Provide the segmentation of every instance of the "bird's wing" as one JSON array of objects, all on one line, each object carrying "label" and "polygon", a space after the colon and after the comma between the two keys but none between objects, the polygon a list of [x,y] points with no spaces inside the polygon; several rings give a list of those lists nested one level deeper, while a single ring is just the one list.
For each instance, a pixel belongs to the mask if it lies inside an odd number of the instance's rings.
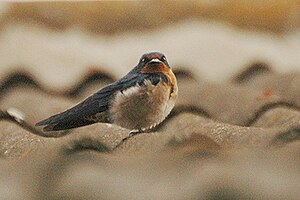
[{"label": "bird's wing", "polygon": [[[42,129],[45,131],[55,131],[69,129],[83,126],[91,124],[98,122],[109,122],[105,112],[109,109],[110,103],[114,97],[117,91],[127,90],[126,89],[137,84],[141,86],[144,84],[144,80],[149,78],[148,75],[134,74],[129,73],[121,79],[105,87],[75,106],[61,113],[54,115],[49,118],[37,123],[36,126],[46,126]],[[151,78],[151,81],[157,82],[156,79]]]},{"label": "bird's wing", "polygon": [[83,126],[91,124],[98,122],[108,122],[107,116],[103,112],[107,111],[109,107],[110,103],[114,96],[116,92],[127,88],[136,83],[140,81],[139,76],[129,74],[123,78],[118,81],[111,84],[105,87],[75,106],[61,113],[54,115],[49,118],[37,123],[36,126],[46,126],[42,129],[45,131],[55,131],[69,129]]},{"label": "bird's wing", "polygon": [[61,113],[54,115],[49,118],[37,123],[36,126],[45,126],[43,130],[46,131],[52,131],[63,130],[82,126],[94,123],[98,121],[103,121],[107,120],[103,114],[103,119],[95,118],[96,114],[102,113],[108,109],[109,103],[114,94],[118,89],[115,85],[109,85],[86,99],[82,102],[71,108]]}]

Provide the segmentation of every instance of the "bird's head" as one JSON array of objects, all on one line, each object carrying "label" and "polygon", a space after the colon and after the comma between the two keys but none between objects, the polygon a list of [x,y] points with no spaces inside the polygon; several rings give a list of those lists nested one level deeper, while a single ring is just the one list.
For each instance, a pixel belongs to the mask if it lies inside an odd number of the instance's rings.
[{"label": "bird's head", "polygon": [[165,73],[170,71],[170,67],[164,54],[163,54],[159,52],[151,52],[145,54],[141,57],[138,65],[140,70],[140,73]]}]

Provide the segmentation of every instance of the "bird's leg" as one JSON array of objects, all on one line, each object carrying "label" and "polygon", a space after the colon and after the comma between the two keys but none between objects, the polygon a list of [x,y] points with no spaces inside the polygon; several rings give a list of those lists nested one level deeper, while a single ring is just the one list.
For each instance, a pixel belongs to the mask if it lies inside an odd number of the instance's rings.
[{"label": "bird's leg", "polygon": [[141,130],[133,129],[135,130],[131,130],[129,133],[129,137],[131,137],[138,134],[142,132]]},{"label": "bird's leg", "polygon": [[128,136],[122,139],[122,140],[115,148],[119,147],[119,146],[125,142],[127,140],[136,135],[140,133],[142,133],[142,131],[140,130],[134,129],[136,130],[132,130],[130,131]]},{"label": "bird's leg", "polygon": [[133,129],[135,130],[131,130],[129,133],[129,136],[125,137],[122,141],[123,142],[132,137],[142,132],[140,131],[142,130]]}]

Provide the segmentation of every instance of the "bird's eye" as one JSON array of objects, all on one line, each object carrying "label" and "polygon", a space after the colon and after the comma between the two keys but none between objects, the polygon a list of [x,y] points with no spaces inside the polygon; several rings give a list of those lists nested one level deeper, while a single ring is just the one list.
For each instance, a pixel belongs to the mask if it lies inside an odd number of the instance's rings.
[{"label": "bird's eye", "polygon": [[146,60],[146,58],[142,58],[141,62],[145,62]]},{"label": "bird's eye", "polygon": [[163,61],[166,61],[166,57],[164,55],[162,58]]}]

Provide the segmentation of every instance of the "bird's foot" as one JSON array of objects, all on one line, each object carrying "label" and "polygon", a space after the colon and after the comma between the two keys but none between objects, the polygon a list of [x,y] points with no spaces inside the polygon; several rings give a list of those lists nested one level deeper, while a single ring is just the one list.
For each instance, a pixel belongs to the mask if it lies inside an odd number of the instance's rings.
[{"label": "bird's foot", "polygon": [[117,148],[118,147],[122,144],[127,140],[136,135],[140,133],[142,133],[142,131],[140,130],[135,129],[130,131],[128,136],[122,139],[122,141],[115,147]]},{"label": "bird's foot", "polygon": [[123,142],[136,135],[140,133],[141,133],[141,131],[136,129],[130,131],[128,136],[123,139],[122,142]]},{"label": "bird's foot", "polygon": [[133,129],[135,130],[131,130],[129,133],[129,137],[131,137],[138,134],[142,132],[141,130]]}]

